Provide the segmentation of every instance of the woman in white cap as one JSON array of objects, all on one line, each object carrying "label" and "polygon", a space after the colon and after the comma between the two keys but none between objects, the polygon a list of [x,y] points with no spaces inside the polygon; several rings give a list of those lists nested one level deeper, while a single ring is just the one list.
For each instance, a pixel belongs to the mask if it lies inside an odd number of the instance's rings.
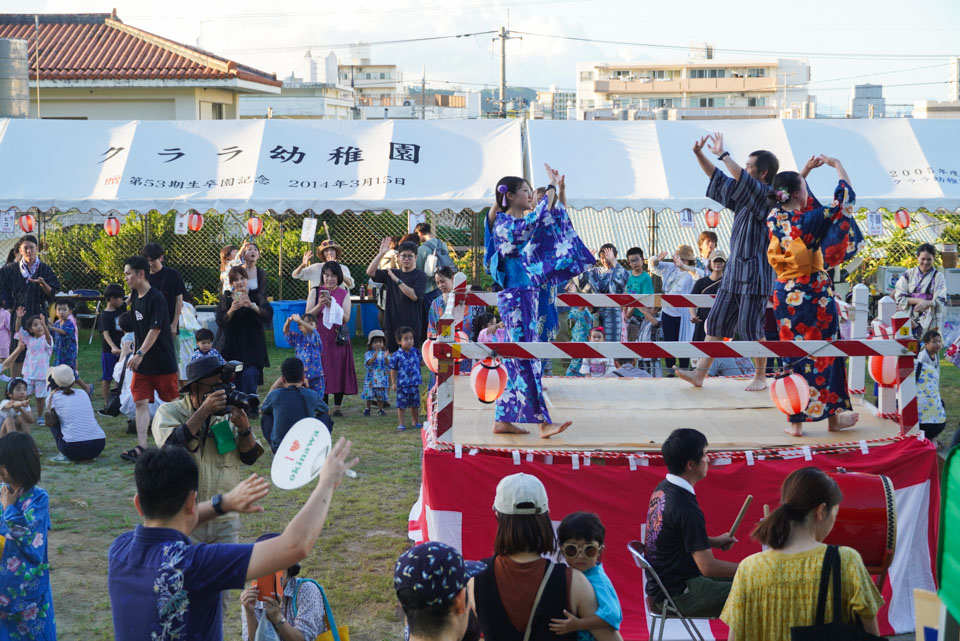
[{"label": "woman in white cap", "polygon": [[60,453],[50,461],[55,462],[72,462],[94,460],[105,448],[105,434],[97,422],[89,395],[84,392],[78,394],[73,387],[76,381],[73,369],[68,365],[57,365],[48,371],[48,383],[51,391],[45,416],[45,423],[50,429]]},{"label": "woman in white cap", "polygon": [[494,546],[495,556],[484,560],[487,568],[471,580],[469,588],[484,638],[505,641],[576,639],[576,633],[557,635],[549,630],[550,619],[562,619],[566,610],[581,618],[594,614],[598,605],[593,589],[586,577],[578,570],[557,564],[542,556],[556,553],[557,543],[549,513],[547,493],[541,481],[535,476],[519,473],[505,477],[498,483],[494,505],[498,525]]}]

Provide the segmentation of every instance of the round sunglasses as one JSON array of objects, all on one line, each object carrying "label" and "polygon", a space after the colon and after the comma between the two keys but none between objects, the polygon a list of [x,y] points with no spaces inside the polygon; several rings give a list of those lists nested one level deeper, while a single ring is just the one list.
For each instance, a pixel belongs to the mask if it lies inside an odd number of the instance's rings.
[{"label": "round sunglasses", "polygon": [[573,558],[580,555],[582,553],[585,558],[593,558],[598,555],[603,546],[595,543],[588,543],[583,545],[567,544],[562,547],[563,555],[569,558]]}]

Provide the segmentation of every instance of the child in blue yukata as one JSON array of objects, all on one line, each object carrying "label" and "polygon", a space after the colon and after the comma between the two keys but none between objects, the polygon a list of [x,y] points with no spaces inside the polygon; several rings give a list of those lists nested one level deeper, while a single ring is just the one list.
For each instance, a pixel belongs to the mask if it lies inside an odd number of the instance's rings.
[{"label": "child in blue yukata", "polygon": [[384,333],[380,330],[372,330],[368,336],[368,351],[364,354],[365,377],[361,397],[367,403],[362,415],[368,418],[371,414],[372,403],[376,401],[378,409],[377,416],[385,416],[384,404],[387,400],[388,374],[388,354],[386,350],[386,343]]},{"label": "child in blue yukata", "polygon": [[[320,336],[316,330],[317,326],[317,318],[312,314],[307,313],[302,316],[293,313],[286,321],[283,328],[283,334],[289,344],[295,348],[296,356],[304,363],[305,375],[308,387],[322,396],[325,396],[325,381],[322,360],[322,354],[323,348]],[[290,330],[291,323],[296,323],[300,333],[295,333]]]},{"label": "child in blue yukata", "polygon": [[578,641],[623,641],[619,631],[623,617],[618,597],[611,582],[603,570],[600,559],[604,546],[605,528],[597,515],[589,512],[575,512],[566,516],[561,523],[557,533],[563,558],[569,566],[584,573],[594,590],[597,601],[597,608],[594,614],[588,617],[578,618],[568,611],[564,611],[565,619],[551,619],[548,629],[559,635],[578,632]]},{"label": "child in blue yukata", "polygon": [[222,365],[225,361],[217,350],[212,347],[214,340],[214,334],[210,329],[202,328],[195,332],[196,348],[191,355],[191,361],[207,356],[216,356]]},{"label": "child in blue yukata", "polygon": [[418,429],[424,427],[419,421],[420,387],[422,382],[421,369],[421,352],[414,347],[414,331],[409,327],[404,326],[396,330],[395,337],[400,349],[390,355],[389,360],[391,389],[396,390],[396,401],[398,416],[398,424],[397,431],[405,431],[404,418],[404,409],[409,409],[413,426]]},{"label": "child in blue yukata", "polygon": [[68,365],[73,369],[76,379],[76,383],[92,397],[94,389],[93,385],[85,383],[79,375],[77,368],[78,349],[77,338],[77,326],[73,316],[72,302],[60,300],[56,304],[57,321],[49,325],[54,341],[54,366],[64,364]]}]

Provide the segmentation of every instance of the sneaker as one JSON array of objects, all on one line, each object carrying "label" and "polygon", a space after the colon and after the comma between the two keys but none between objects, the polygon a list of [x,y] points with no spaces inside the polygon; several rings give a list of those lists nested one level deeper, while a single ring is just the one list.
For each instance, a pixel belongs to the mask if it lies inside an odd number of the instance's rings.
[{"label": "sneaker", "polygon": [[37,417],[36,424],[39,428],[45,426],[45,421],[43,416],[42,415]]},{"label": "sneaker", "polygon": [[343,417],[343,412],[339,409],[335,409],[332,414],[333,417]]},{"label": "sneaker", "polygon": [[106,408],[105,407],[98,410],[97,409],[97,414],[104,417],[110,418],[112,416],[106,412]]},{"label": "sneaker", "polygon": [[418,429],[422,430],[424,426],[424,424],[422,423],[418,423],[414,425],[415,430],[416,429]]},{"label": "sneaker", "polygon": [[377,411],[377,416],[385,416],[386,414],[386,412],[382,409],[381,409]]},{"label": "sneaker", "polygon": [[371,415],[371,409],[369,408],[365,408],[363,411],[363,416],[366,417],[370,417]]},{"label": "sneaker", "polygon": [[399,426],[398,424],[397,431],[400,432],[405,432],[407,428],[404,425],[400,424]]},{"label": "sneaker", "polygon": [[71,463],[72,461],[63,454],[59,453],[58,455],[53,457],[48,460],[53,463]]}]

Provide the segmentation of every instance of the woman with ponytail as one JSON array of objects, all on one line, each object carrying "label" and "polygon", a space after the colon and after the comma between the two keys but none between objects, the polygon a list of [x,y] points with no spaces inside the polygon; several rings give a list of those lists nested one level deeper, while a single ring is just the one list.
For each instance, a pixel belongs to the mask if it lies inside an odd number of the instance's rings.
[{"label": "woman with ponytail", "polygon": [[[769,233],[768,260],[776,273],[772,308],[777,321],[780,341],[821,340],[833,341],[839,337],[839,314],[830,277],[826,270],[853,258],[863,241],[863,237],[852,215],[852,208],[855,198],[847,173],[838,159],[820,155],[819,160],[836,169],[839,179],[832,204],[810,209],[806,182],[799,173],[791,171],[780,172],[774,179],[769,197],[772,210],[767,219]],[[858,421],[858,414],[853,412],[847,388],[844,358],[810,357],[783,359],[784,368],[804,376],[810,388],[810,401],[804,413],[789,416],[790,425],[785,431],[792,436],[803,436],[803,423],[827,419],[829,432],[851,427]]]},{"label": "woman with ponytail", "polygon": [[[792,627],[813,625],[815,617],[822,565],[827,548],[822,542],[829,534],[835,522],[842,494],[836,482],[819,468],[807,467],[793,471],[785,480],[781,489],[781,504],[753,530],[751,537],[770,548],[741,560],[720,619],[730,627],[729,640],[762,639],[766,641],[789,641]],[[860,622],[867,633],[878,635],[877,613],[884,601],[855,549],[841,546],[839,550],[841,562],[841,618],[848,623]],[[832,598],[827,598],[825,621],[833,621]]]},{"label": "woman with ponytail", "polygon": [[[595,260],[577,235],[558,196],[564,182],[557,171],[545,164],[549,180],[544,196],[534,203],[534,191],[525,179],[513,176],[504,177],[497,183],[495,204],[489,211],[485,227],[485,268],[502,290],[498,292],[498,307],[510,341],[529,342],[538,341],[538,293],[541,285],[565,282],[594,264]],[[507,387],[496,403],[493,431],[497,433],[528,433],[519,423],[538,423],[541,438],[548,438],[565,430],[571,423],[554,423],[548,413],[541,382],[542,366],[540,360],[506,359],[504,363],[508,374]]]}]

